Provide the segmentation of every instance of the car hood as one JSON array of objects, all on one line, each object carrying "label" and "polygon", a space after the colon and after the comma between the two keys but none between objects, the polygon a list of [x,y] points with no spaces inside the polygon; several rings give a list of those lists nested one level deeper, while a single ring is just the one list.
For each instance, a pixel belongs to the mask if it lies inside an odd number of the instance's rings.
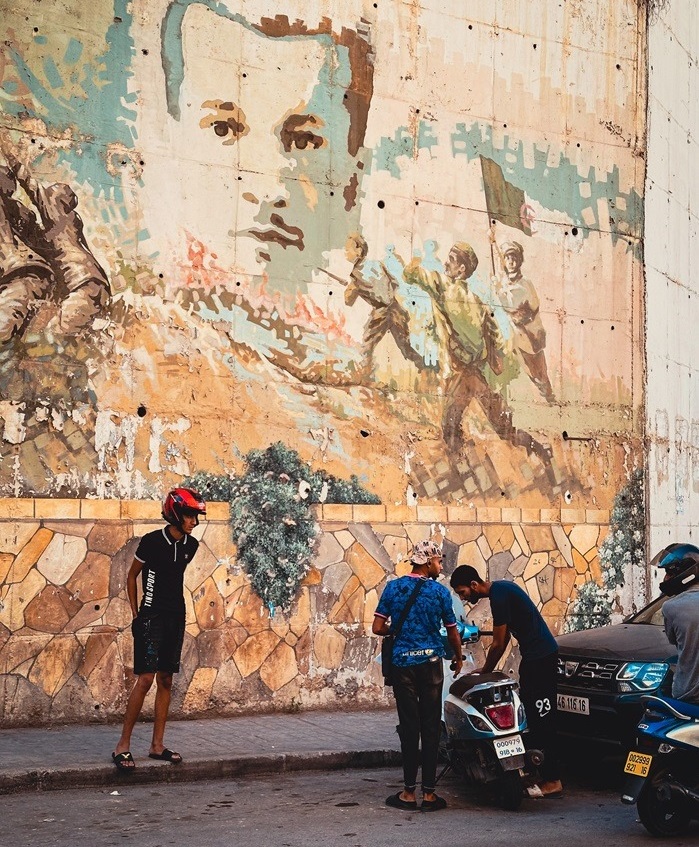
[{"label": "car hood", "polygon": [[610,626],[574,632],[558,636],[556,640],[561,654],[596,658],[619,659],[630,661],[667,661],[677,657],[677,650],[669,642],[662,627],[650,624],[619,624]]}]

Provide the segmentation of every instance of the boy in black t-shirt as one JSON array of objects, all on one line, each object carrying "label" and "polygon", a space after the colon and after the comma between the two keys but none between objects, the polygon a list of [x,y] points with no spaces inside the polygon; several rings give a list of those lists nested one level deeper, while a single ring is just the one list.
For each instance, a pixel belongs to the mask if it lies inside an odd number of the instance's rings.
[{"label": "boy in black t-shirt", "polygon": [[[155,678],[157,687],[155,700],[153,734],[148,757],[180,764],[182,756],[164,746],[164,731],[169,709],[173,674],[178,672],[185,625],[185,606],[183,592],[184,571],[198,550],[198,541],[190,534],[198,524],[198,516],[206,514],[206,505],[198,493],[190,489],[176,488],[168,494],[163,507],[163,517],[169,525],[145,535],[141,540],[127,577],[127,593],[133,616],[131,627],[134,639],[134,671],[137,681],[129,696],[121,736],[112,755],[113,762],[120,772],[132,772],[135,765],[130,749],[131,735],[145,698]],[[143,594],[139,608],[137,601],[137,577],[141,573]]]},{"label": "boy in black t-shirt", "polygon": [[544,761],[540,769],[542,783],[530,791],[530,796],[561,797],[563,789],[559,776],[556,735],[558,652],[557,643],[537,608],[527,594],[518,585],[506,580],[483,581],[474,567],[463,565],[456,568],[450,579],[450,585],[462,601],[474,604],[484,597],[489,597],[493,621],[493,639],[483,666],[472,673],[491,673],[503,655],[512,635],[518,640],[521,656],[519,675],[520,690],[528,721],[530,746],[544,751]]}]

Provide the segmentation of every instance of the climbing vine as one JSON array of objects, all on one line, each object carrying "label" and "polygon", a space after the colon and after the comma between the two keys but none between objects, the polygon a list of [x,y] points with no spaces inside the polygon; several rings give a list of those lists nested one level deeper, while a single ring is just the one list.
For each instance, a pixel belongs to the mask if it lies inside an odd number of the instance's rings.
[{"label": "climbing vine", "polygon": [[277,607],[288,609],[298,590],[311,558],[317,529],[311,506],[315,503],[380,503],[379,498],[365,489],[354,474],[349,480],[339,479],[321,470],[314,471],[295,451],[278,442],[263,450],[252,450],[245,456],[245,470],[241,476],[216,475],[200,471],[183,483],[197,489],[206,499],[229,502],[232,534],[237,547],[237,562],[248,574],[253,588],[272,613]]},{"label": "climbing vine", "polygon": [[628,483],[615,498],[610,520],[610,532],[599,550],[602,576],[601,585],[592,580],[582,585],[566,621],[567,632],[607,625],[611,622],[614,596],[624,585],[633,568],[643,567],[646,557],[645,542],[644,480],[642,470],[635,470]]}]

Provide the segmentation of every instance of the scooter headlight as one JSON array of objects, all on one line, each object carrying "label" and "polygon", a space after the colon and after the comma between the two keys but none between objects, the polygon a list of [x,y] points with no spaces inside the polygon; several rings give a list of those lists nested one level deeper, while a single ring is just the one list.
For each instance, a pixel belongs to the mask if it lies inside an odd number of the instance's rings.
[{"label": "scooter headlight", "polygon": [[662,683],[670,667],[665,663],[652,663],[630,662],[624,664],[616,676],[619,683],[619,690],[623,692],[640,691],[650,691],[658,688]]}]

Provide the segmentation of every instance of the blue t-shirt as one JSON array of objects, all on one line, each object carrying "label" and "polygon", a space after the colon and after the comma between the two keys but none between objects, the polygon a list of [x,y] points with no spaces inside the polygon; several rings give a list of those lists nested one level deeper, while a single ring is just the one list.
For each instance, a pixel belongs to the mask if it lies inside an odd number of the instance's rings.
[{"label": "blue t-shirt", "polygon": [[406,667],[420,664],[446,655],[440,633],[442,622],[446,626],[455,625],[456,619],[453,611],[451,594],[446,587],[430,579],[414,576],[404,576],[389,582],[383,592],[376,610],[376,615],[390,619],[393,625],[397,622],[416,585],[416,581],[422,579],[424,583],[412,606],[395,642],[393,656],[394,664],[399,667]]},{"label": "blue t-shirt", "polygon": [[512,582],[498,579],[491,584],[489,596],[494,626],[507,625],[510,633],[517,639],[523,661],[540,659],[557,651],[558,646],[543,618],[530,598],[521,588]]}]

